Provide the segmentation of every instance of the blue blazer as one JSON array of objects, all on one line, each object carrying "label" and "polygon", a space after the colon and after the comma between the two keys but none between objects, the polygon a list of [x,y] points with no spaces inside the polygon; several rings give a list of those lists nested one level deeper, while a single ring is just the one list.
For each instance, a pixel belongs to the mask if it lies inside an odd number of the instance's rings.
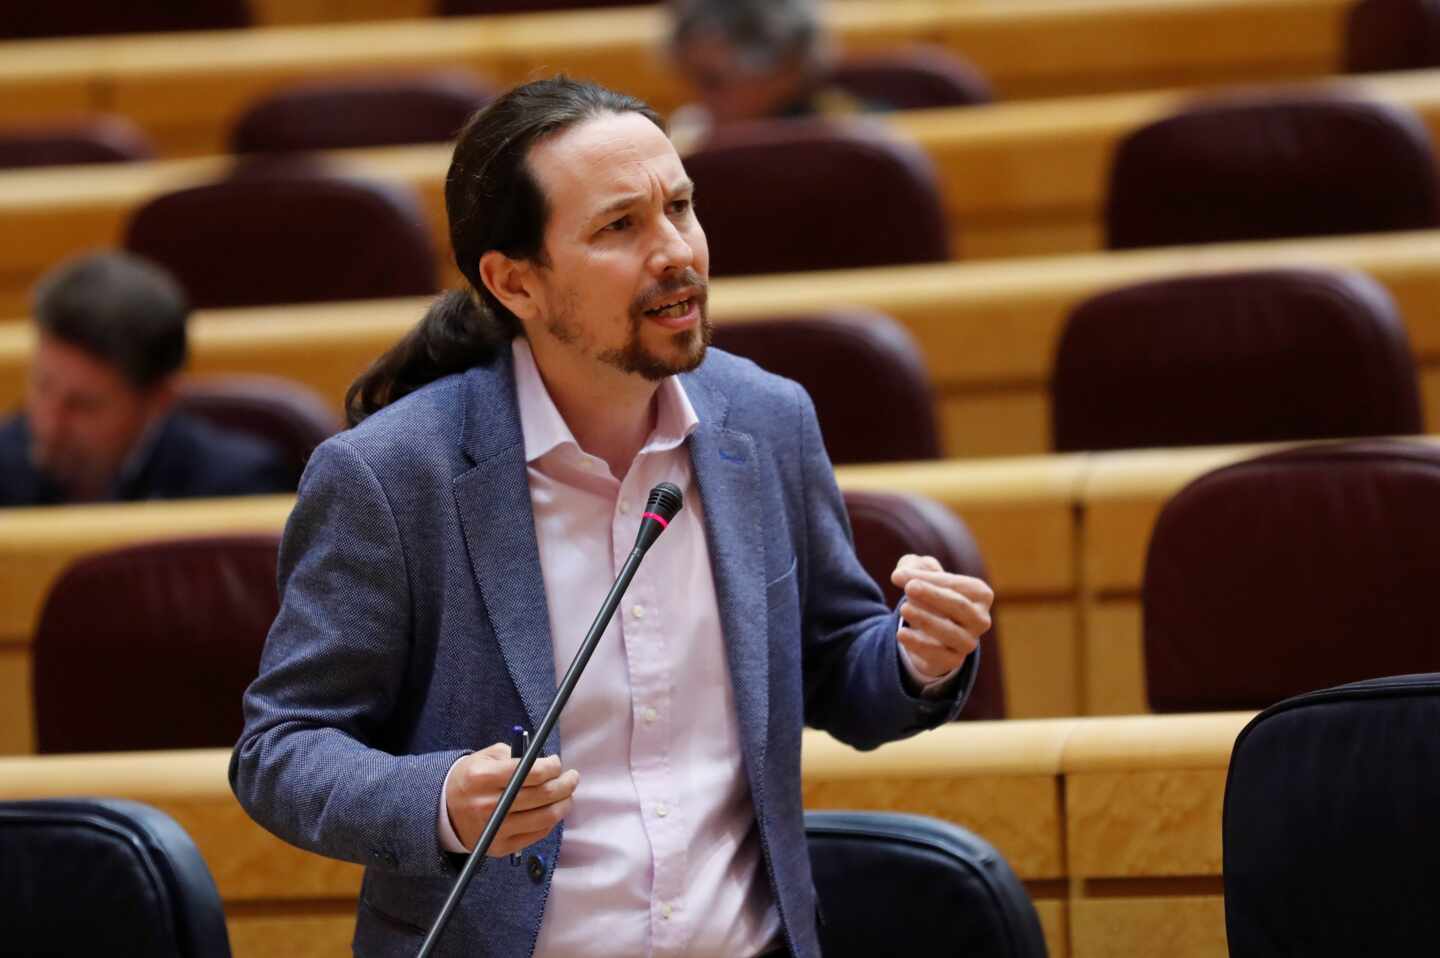
[{"label": "blue blazer", "polygon": [[[231,759],[230,780],[238,799],[257,821],[286,840],[317,853],[366,864],[354,948],[365,955],[414,955],[459,869],[438,843],[436,818],[444,777],[457,757],[505,737],[514,724],[536,728],[555,692],[555,668],[509,349],[491,362],[432,383],[321,445],[310,460],[280,551],[281,608],[267,640],[259,676],[245,695],[245,729]],[[681,379],[701,422],[688,441],[700,495],[763,855],[787,939],[796,957],[818,957],[816,904],[803,827],[800,756],[802,726],[810,723],[863,750],[940,724],[956,716],[974,678],[974,655],[954,695],[940,700],[913,698],[903,685],[895,638],[898,621],[854,556],[846,514],[808,397],[798,385],[713,349],[700,369]],[[528,850],[527,868],[492,860],[478,873],[448,928],[442,955],[529,956],[533,951],[564,826]],[[556,730],[545,754],[564,752]]]}]

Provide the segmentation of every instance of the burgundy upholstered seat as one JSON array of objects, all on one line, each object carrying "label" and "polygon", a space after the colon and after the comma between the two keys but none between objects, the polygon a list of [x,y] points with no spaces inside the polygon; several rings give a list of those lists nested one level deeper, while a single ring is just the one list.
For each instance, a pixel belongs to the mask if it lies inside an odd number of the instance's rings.
[{"label": "burgundy upholstered seat", "polygon": [[830,458],[838,464],[939,458],[940,451],[933,390],[920,351],[906,330],[889,316],[860,309],[717,325],[714,345],[750,359],[770,371],[798,381],[814,401]]},{"label": "burgundy upholstered seat", "polygon": [[1144,642],[1150,707],[1165,712],[1260,708],[1301,692],[1379,676],[1440,670],[1440,603],[1435,602],[1440,560],[1440,447],[1411,440],[1367,440],[1289,450],[1228,466],[1195,479],[1164,506],[1152,534],[1143,578]]},{"label": "burgundy upholstered seat", "polygon": [[849,57],[836,64],[829,76],[830,84],[863,101],[899,110],[951,107],[988,103],[994,100],[993,90],[983,75],[969,62],[944,48],[924,47],[888,53]]},{"label": "burgundy upholstered seat", "polygon": [[241,730],[241,695],[257,673],[262,646],[278,607],[276,576],[278,535],[252,535],[167,541],[119,548],[75,561],[54,583],[42,610],[33,643],[33,681],[38,749],[41,753],[233,746]]},{"label": "burgundy upholstered seat", "polygon": [[436,255],[424,209],[414,192],[385,184],[315,174],[308,166],[284,167],[277,163],[217,182],[167,194],[149,201],[132,215],[125,241],[125,248],[154,260],[175,274],[196,307],[206,308],[347,300],[426,294],[437,291]]},{"label": "burgundy upholstered seat", "polygon": [[950,257],[948,230],[936,173],[924,153],[915,144],[894,138],[869,122],[827,123],[822,121],[772,120],[744,124],[718,132],[684,162],[697,187],[696,208],[708,239],[712,275],[756,274],[943,261]]},{"label": "burgundy upholstered seat", "polygon": [[47,37],[210,30],[250,26],[252,19],[247,0],[55,0],[7,0],[0,22],[0,39],[23,39]]},{"label": "burgundy upholstered seat", "polygon": [[293,465],[297,480],[315,446],[344,428],[337,413],[314,391],[291,380],[262,375],[230,375],[187,380],[182,384],[177,409],[203,419],[221,428],[253,436],[270,443],[283,451]]},{"label": "burgundy upholstered seat", "polygon": [[[990,581],[980,552],[967,527],[956,515],[939,503],[919,495],[852,491],[843,493],[854,535],[856,553],[867,572],[878,582],[890,606],[899,601],[901,591],[890,582],[890,576],[898,560],[907,553],[933,556],[949,571]],[[981,638],[981,665],[969,702],[960,717],[970,719],[1000,719],[1005,713],[998,633],[994,627]]]},{"label": "burgundy upholstered seat", "polygon": [[339,80],[327,83],[315,83],[279,90],[251,105],[238,120],[231,134],[231,151],[238,153],[274,151],[341,149],[452,140],[469,117],[492,97],[493,93],[468,72],[438,71],[418,75]]},{"label": "burgundy upholstered seat", "polygon": [[0,130],[0,168],[13,168],[141,161],[153,158],[156,153],[145,134],[129,120],[119,116],[104,115],[11,127]]},{"label": "burgundy upholstered seat", "polygon": [[1368,276],[1354,272],[1287,269],[1197,276],[1150,282],[1102,294],[1080,304],[1068,318],[1059,343],[1052,384],[1053,442],[1057,451],[1091,450],[1418,433],[1424,428],[1413,360],[1402,321],[1388,293]]},{"label": "burgundy upholstered seat", "polygon": [[1292,97],[1247,97],[1199,104],[1133,132],[1118,145],[1110,173],[1106,214],[1107,244],[1112,249],[1421,229],[1440,225],[1436,194],[1436,169],[1427,129],[1411,111],[1396,105],[1335,96]]},{"label": "burgundy upholstered seat", "polygon": [[1440,65],[1440,5],[1434,0],[1360,0],[1351,7],[1347,17],[1344,45],[1344,67],[1347,72],[1357,73],[1423,69]]}]

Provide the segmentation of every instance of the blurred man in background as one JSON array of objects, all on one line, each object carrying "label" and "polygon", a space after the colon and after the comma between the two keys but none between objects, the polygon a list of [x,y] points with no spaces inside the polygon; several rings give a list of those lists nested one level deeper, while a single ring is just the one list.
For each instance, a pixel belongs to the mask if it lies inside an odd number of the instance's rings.
[{"label": "blurred man in background", "polygon": [[156,266],[129,254],[110,252],[82,257],[59,266],[39,282],[34,307],[37,335],[23,413],[0,422],[0,507],[269,493],[293,491],[297,478],[279,451],[254,439],[223,432],[175,411],[177,377],[186,357],[187,298],[174,280]]}]

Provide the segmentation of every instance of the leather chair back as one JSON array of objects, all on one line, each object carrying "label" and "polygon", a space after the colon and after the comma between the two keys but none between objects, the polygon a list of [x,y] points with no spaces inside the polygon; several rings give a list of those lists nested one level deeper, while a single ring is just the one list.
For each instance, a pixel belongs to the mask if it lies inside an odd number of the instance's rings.
[{"label": "leather chair back", "polygon": [[[900,558],[909,553],[934,556],[948,571],[990,581],[980,550],[964,522],[942,504],[918,495],[850,490],[843,493],[852,529],[856,553],[863,567],[880,586],[887,603],[893,607],[901,598],[901,591],[891,583],[890,576]],[[1004,719],[1005,707],[998,625],[982,636],[980,668],[961,719]]]},{"label": "leather chair back", "polygon": [[1237,463],[1203,475],[1178,492],[1162,509],[1149,543],[1142,588],[1146,680],[1150,706],[1159,713],[1261,708],[1303,691],[1384,675],[1440,669],[1440,606],[1434,601],[1440,566],[1440,447],[1419,441],[1367,440],[1296,448]]},{"label": "leather chair back", "polygon": [[1428,132],[1415,113],[1396,105],[1335,96],[1242,98],[1198,104],[1129,134],[1118,145],[1110,173],[1106,214],[1107,245],[1112,249],[1426,229],[1440,224],[1436,193],[1436,170]]},{"label": "leather chair back", "polygon": [[863,55],[844,59],[833,67],[828,82],[861,101],[896,110],[954,107],[989,103],[995,99],[991,86],[980,71],[967,61],[943,47],[920,47],[891,53]]},{"label": "leather chair back", "polygon": [[1038,916],[1024,886],[1002,856],[988,843],[957,825],[920,815],[879,812],[810,812],[805,813],[806,833],[818,900],[821,949],[826,958],[873,958],[880,955],[925,955],[937,958],[1044,958],[1047,952]]},{"label": "leather chair back", "polygon": [[253,436],[280,448],[293,467],[297,481],[315,447],[344,427],[338,415],[316,392],[292,380],[260,375],[228,375],[185,380],[182,384],[177,404],[178,411],[203,419],[220,428]]},{"label": "leather chair back", "polygon": [[867,310],[851,309],[817,314],[718,324],[714,333],[714,345],[750,359],[767,370],[799,382],[813,399],[831,461],[837,464],[932,459],[941,456],[934,393],[921,353],[907,331],[890,317]]},{"label": "leather chair back", "polygon": [[276,575],[279,536],[273,534],[181,539],[123,547],[78,560],[60,575],[46,598],[33,639],[33,685],[39,753],[115,751],[233,746],[242,728],[241,695],[258,672],[262,646],[279,606]]},{"label": "leather chair back", "polygon": [[1052,383],[1053,446],[1058,451],[1201,445],[1317,438],[1410,434],[1424,431],[1413,357],[1402,321],[1387,291],[1366,275],[1348,271],[1283,269],[1187,277],[1144,283],[1095,296],[1079,305],[1069,316],[1059,340]]},{"label": "leather chair back", "polygon": [[763,120],[720,129],[684,162],[697,187],[696,208],[708,240],[712,275],[775,273],[944,261],[950,257],[948,230],[939,185],[931,162],[917,146],[863,123],[839,123],[816,120]]},{"label": "leather chair back", "polygon": [[1347,17],[1344,41],[1344,70],[1350,73],[1360,73],[1425,69],[1440,65],[1440,4],[1433,0],[1361,0],[1350,7]]},{"label": "leather chair back", "polygon": [[1432,953],[1440,936],[1440,875],[1433,863],[1440,841],[1433,797],[1440,793],[1440,678],[1433,673],[1390,677],[1305,694],[1267,709],[1237,737],[1229,767],[1223,818],[1223,866],[1227,939],[1231,958],[1273,958],[1278,955],[1337,958],[1359,955],[1415,955]]},{"label": "leather chair back", "polygon": [[156,152],[143,132],[125,117],[104,115],[73,120],[61,120],[0,130],[0,168],[9,169],[48,166],[129,162],[152,159]]},{"label": "leather chair back", "polygon": [[411,76],[378,77],[309,84],[275,92],[252,104],[241,116],[230,133],[231,152],[244,153],[355,148],[453,140],[468,118],[493,96],[470,72],[440,71]]},{"label": "leather chair back", "polygon": [[234,307],[424,295],[437,291],[436,255],[425,213],[415,193],[388,185],[318,174],[311,165],[268,163],[227,179],[159,196],[139,207],[128,224],[124,247],[164,266],[179,280],[196,308]]},{"label": "leather chair back", "polygon": [[0,39],[28,39],[50,37],[169,32],[239,28],[251,25],[252,18],[247,0],[101,0],[65,0],[59,3],[48,0],[7,0],[5,14],[0,20]]},{"label": "leather chair back", "polygon": [[15,955],[82,956],[101,953],[119,958],[229,958],[230,948],[222,904],[213,879],[196,846],[178,823],[154,807],[117,799],[78,798],[0,803],[0,927],[4,927],[4,952]]}]

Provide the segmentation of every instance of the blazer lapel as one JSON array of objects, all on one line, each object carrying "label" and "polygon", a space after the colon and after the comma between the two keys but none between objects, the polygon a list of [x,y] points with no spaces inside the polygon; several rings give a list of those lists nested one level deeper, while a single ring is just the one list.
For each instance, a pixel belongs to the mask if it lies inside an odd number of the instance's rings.
[{"label": "blazer lapel", "polygon": [[[526,711],[531,731],[537,728],[556,692],[553,652],[547,606],[537,544],[509,349],[492,365],[473,369],[466,373],[465,410],[462,441],[475,466],[455,479],[453,489],[471,565],[497,644]],[[557,737],[549,747],[559,750]]]},{"label": "blazer lapel", "polygon": [[757,806],[760,800],[768,735],[769,681],[769,642],[764,573],[764,519],[753,505],[761,500],[759,468],[752,435],[724,428],[726,400],[696,379],[687,377],[687,391],[701,421],[690,438],[693,468],[705,513],[705,524],[722,627],[736,700],[742,742]]}]

